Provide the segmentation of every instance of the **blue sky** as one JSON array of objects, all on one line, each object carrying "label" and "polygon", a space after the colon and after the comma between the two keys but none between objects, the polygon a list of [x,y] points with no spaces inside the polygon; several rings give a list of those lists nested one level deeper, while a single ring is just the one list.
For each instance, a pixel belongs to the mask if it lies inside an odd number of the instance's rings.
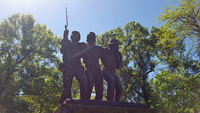
[{"label": "blue sky", "polygon": [[50,28],[56,35],[62,36],[63,34],[64,26],[66,22],[65,8],[67,5],[69,25],[68,28],[70,32],[77,29],[81,34],[81,41],[86,41],[86,36],[88,32],[92,31],[99,35],[100,34],[120,26],[123,28],[125,24],[131,21],[138,22],[144,26],[150,29],[153,25],[158,27],[161,25],[158,23],[156,23],[156,15],[161,14],[161,6],[165,7],[166,0],[1,0],[0,9],[0,19],[6,18],[10,16],[16,12],[22,14],[30,13],[33,14],[36,21],[42,24],[46,24],[48,29]]},{"label": "blue sky", "polygon": [[[48,29],[50,29],[59,36],[63,36],[64,27],[66,20],[65,7],[67,7],[68,16],[69,24],[68,28],[70,33],[74,30],[80,31],[81,35],[81,41],[84,42],[86,41],[86,36],[88,32],[92,31],[99,35],[100,34],[120,26],[123,28],[125,24],[132,21],[139,22],[143,26],[147,27],[149,30],[153,26],[159,27],[162,24],[156,22],[156,16],[162,12],[161,8],[165,8],[165,3],[168,0],[1,0],[0,9],[0,22],[4,18],[10,16],[16,12],[22,14],[30,13],[33,14],[36,21],[42,24],[46,24]],[[57,56],[61,58],[61,53]]]}]

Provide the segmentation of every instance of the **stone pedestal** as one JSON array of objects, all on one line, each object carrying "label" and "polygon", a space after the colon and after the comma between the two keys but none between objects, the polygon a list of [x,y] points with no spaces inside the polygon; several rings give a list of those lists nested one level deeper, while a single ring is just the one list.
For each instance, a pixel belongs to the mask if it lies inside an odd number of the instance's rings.
[{"label": "stone pedestal", "polygon": [[156,110],[147,108],[146,106],[142,104],[138,104],[125,102],[113,102],[105,101],[87,100],[67,100],[65,104],[61,104],[58,108],[54,113],[156,113]]}]

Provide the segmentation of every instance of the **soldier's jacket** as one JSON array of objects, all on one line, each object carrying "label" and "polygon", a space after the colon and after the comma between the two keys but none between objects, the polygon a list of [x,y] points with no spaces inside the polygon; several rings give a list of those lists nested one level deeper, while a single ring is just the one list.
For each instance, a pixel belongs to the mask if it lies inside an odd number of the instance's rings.
[{"label": "soldier's jacket", "polygon": [[102,57],[103,55],[102,60],[103,68],[107,68],[106,69],[111,71],[115,71],[115,69],[120,69],[122,65],[122,56],[120,52],[118,51],[117,51],[114,53],[113,54],[109,52],[111,51],[108,50],[108,48],[104,48],[103,50],[103,54]]},{"label": "soldier's jacket", "polygon": [[96,45],[92,47],[90,47],[87,43],[81,42],[83,43],[79,43],[79,47],[81,50],[83,54],[82,55],[83,61],[85,65],[86,70],[92,71],[96,71],[97,70],[101,71],[101,69],[99,65],[99,58],[102,58],[103,53],[102,55],[102,53],[103,47]]},{"label": "soldier's jacket", "polygon": [[[80,70],[84,69],[83,68],[81,64],[81,51],[79,47],[75,44],[69,40],[62,39],[60,42],[61,46],[60,53],[63,54],[63,61],[65,62],[66,60],[70,60],[70,68],[72,72]],[[69,56],[67,56],[67,48],[66,44],[63,43],[67,43],[69,48]]]}]

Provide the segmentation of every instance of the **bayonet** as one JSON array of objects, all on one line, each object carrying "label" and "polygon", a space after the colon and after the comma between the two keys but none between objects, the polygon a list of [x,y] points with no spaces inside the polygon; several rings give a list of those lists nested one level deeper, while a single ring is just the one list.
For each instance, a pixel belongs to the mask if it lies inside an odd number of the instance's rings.
[{"label": "bayonet", "polygon": [[65,7],[66,13],[66,22],[65,29],[67,29],[68,25],[68,20],[67,11],[67,7]]}]

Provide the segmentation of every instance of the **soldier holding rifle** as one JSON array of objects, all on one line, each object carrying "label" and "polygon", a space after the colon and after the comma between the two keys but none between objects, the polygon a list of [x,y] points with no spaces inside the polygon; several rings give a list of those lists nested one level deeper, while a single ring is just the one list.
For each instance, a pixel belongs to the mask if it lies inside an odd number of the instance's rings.
[{"label": "soldier holding rifle", "polygon": [[67,29],[68,21],[67,24],[65,27],[63,38],[60,42],[61,47],[60,51],[62,55],[64,64],[62,63],[60,64],[59,69],[60,70],[63,72],[63,87],[60,99],[60,103],[62,103],[67,99],[71,99],[71,89],[73,77],[75,76],[78,81],[80,85],[80,91],[81,99],[88,99],[88,82],[86,74],[84,73],[84,69],[81,64],[80,60],[81,60],[80,52],[81,52],[78,46],[77,45],[80,39],[80,33],[77,31],[73,31],[70,37],[71,38],[71,42],[68,38],[68,34],[69,32]]}]

